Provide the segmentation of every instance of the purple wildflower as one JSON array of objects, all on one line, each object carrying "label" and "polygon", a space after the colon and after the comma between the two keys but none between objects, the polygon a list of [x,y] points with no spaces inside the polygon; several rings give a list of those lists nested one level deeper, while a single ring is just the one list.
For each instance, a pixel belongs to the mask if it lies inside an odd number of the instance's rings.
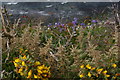
[{"label": "purple wildflower", "polygon": [[74,21],[77,21],[78,19],[79,18],[74,18]]},{"label": "purple wildflower", "polygon": [[52,26],[51,22],[50,24],[49,22],[48,27]]},{"label": "purple wildflower", "polygon": [[58,25],[56,22],[55,25]]},{"label": "purple wildflower", "polygon": [[55,24],[54,28],[58,27],[56,26]]},{"label": "purple wildflower", "polygon": [[62,32],[63,28],[60,28],[59,31]]},{"label": "purple wildflower", "polygon": [[58,21],[57,25],[61,25],[60,21],[59,23]]},{"label": "purple wildflower", "polygon": [[72,22],[75,26],[77,22],[76,21],[72,21]]},{"label": "purple wildflower", "polygon": [[92,20],[93,23],[97,23],[97,20]]},{"label": "purple wildflower", "polygon": [[75,27],[73,26],[72,25],[72,30],[75,31]]},{"label": "purple wildflower", "polygon": [[57,24],[56,22],[54,27],[55,29],[58,25],[58,22]]},{"label": "purple wildflower", "polygon": [[85,23],[82,23],[79,25],[84,26],[85,26]]},{"label": "purple wildflower", "polygon": [[63,26],[65,26],[65,24],[60,24]]},{"label": "purple wildflower", "polygon": [[50,25],[47,26],[50,27]]}]

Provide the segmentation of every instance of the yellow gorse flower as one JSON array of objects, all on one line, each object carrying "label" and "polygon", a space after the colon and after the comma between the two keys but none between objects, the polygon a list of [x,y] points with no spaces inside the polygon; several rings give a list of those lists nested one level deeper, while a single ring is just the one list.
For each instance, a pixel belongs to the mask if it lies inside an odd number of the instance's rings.
[{"label": "yellow gorse flower", "polygon": [[44,77],[48,76],[46,75],[48,74],[43,74]]},{"label": "yellow gorse flower", "polygon": [[34,78],[38,78],[38,76],[34,74]]},{"label": "yellow gorse flower", "polygon": [[37,61],[35,63],[36,67],[38,65],[40,65],[40,63],[41,62]]},{"label": "yellow gorse flower", "polygon": [[19,65],[15,62],[13,62],[15,66],[15,67],[19,67]]},{"label": "yellow gorse flower", "polygon": [[14,62],[20,62],[22,61],[18,58],[14,60],[16,61]]},{"label": "yellow gorse flower", "polygon": [[102,72],[103,68],[99,69],[95,70],[100,74]]},{"label": "yellow gorse flower", "polygon": [[25,62],[23,60],[22,62],[22,66],[26,66]]},{"label": "yellow gorse flower", "polygon": [[84,68],[84,65],[81,65],[80,68]]},{"label": "yellow gorse flower", "polygon": [[38,66],[37,69],[38,73],[40,74],[45,73],[49,74],[49,71],[50,67],[45,67],[43,64],[42,66]]},{"label": "yellow gorse flower", "polygon": [[88,71],[88,76],[91,77],[91,73],[89,72]]},{"label": "yellow gorse flower", "polygon": [[32,76],[32,71],[31,69],[28,73],[28,77],[26,78],[31,78]]},{"label": "yellow gorse flower", "polygon": [[44,73],[48,73],[50,71],[46,70],[41,71]]},{"label": "yellow gorse flower", "polygon": [[19,51],[19,53],[22,53],[22,51]]},{"label": "yellow gorse flower", "polygon": [[96,77],[98,77],[98,74],[95,74]]},{"label": "yellow gorse flower", "polygon": [[110,75],[106,75],[106,77],[110,77]]},{"label": "yellow gorse flower", "polygon": [[26,53],[28,50],[25,50]]},{"label": "yellow gorse flower", "polygon": [[24,75],[23,71],[23,67],[19,69],[18,74],[19,72],[22,77]]},{"label": "yellow gorse flower", "polygon": [[118,66],[116,64],[112,64],[112,67],[115,68]]},{"label": "yellow gorse flower", "polygon": [[28,66],[25,66],[25,70],[28,70]]},{"label": "yellow gorse flower", "polygon": [[31,76],[32,75],[32,71],[31,69],[28,73],[28,76]]},{"label": "yellow gorse flower", "polygon": [[25,74],[22,72],[20,72],[20,75],[23,76]]},{"label": "yellow gorse flower", "polygon": [[41,70],[37,69],[38,73],[41,74],[43,73]]},{"label": "yellow gorse flower", "polygon": [[44,67],[44,65],[40,66],[37,66],[37,69],[42,70]]},{"label": "yellow gorse flower", "polygon": [[113,78],[114,79],[116,79],[115,75]]},{"label": "yellow gorse flower", "polygon": [[22,58],[22,59],[26,59],[27,58],[25,54]]},{"label": "yellow gorse flower", "polygon": [[20,48],[21,51],[23,51],[23,48]]},{"label": "yellow gorse flower", "polygon": [[23,67],[19,69],[18,73],[21,73],[23,71]]},{"label": "yellow gorse flower", "polygon": [[89,63],[88,65],[87,63],[86,68],[91,69],[91,67]]},{"label": "yellow gorse flower", "polygon": [[79,77],[82,78],[85,76],[82,74],[80,74]]},{"label": "yellow gorse flower", "polygon": [[21,47],[19,53],[22,53],[23,49]]},{"label": "yellow gorse flower", "polygon": [[107,73],[107,70],[106,70],[101,73],[105,74]]},{"label": "yellow gorse flower", "polygon": [[95,67],[94,67],[92,68],[91,69],[91,70],[95,70]]}]

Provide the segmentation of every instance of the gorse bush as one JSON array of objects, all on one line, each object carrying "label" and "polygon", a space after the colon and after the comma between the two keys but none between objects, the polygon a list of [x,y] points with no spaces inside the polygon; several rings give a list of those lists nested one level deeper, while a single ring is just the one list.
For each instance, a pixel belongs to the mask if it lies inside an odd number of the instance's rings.
[{"label": "gorse bush", "polygon": [[102,79],[103,80],[115,80],[115,79],[119,80],[120,78],[120,73],[119,75],[120,69],[119,70],[117,66],[114,62],[113,64],[105,65],[104,67],[102,66],[98,66],[98,67],[90,65],[91,64],[84,65],[84,64],[80,66],[80,70],[79,77],[85,79],[89,79],[98,80]]},{"label": "gorse bush", "polygon": [[46,66],[41,64],[39,61],[34,61],[29,55],[25,56],[27,55],[25,54],[21,55],[18,55],[20,56],[13,61],[13,62],[16,69],[15,68],[15,72],[20,74],[23,78],[37,78],[47,80],[50,76],[50,69],[49,71],[50,67],[46,67]]}]

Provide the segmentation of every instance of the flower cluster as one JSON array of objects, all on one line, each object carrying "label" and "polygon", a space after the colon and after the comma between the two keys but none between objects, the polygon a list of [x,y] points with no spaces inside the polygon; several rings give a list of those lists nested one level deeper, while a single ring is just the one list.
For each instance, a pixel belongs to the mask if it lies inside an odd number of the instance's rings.
[{"label": "flower cluster", "polygon": [[58,23],[54,23],[54,24],[53,26],[50,22],[48,26],[47,25],[48,29],[54,29],[52,28],[58,29],[59,32],[66,31],[67,31],[66,26],[66,24],[63,24],[59,22]]},{"label": "flower cluster", "polygon": [[[80,71],[79,76],[80,78],[91,79],[105,79],[106,80],[110,79],[114,80],[119,78],[117,77],[120,77],[120,73],[116,73],[116,71],[114,74],[114,71],[112,75],[109,69],[108,71],[106,68],[100,67],[93,67],[89,64],[86,65],[81,65],[80,67]],[[115,63],[111,65],[112,70],[113,69],[116,69],[117,67],[117,65]]]},{"label": "flower cluster", "polygon": [[67,28],[71,28],[72,31],[75,31],[78,25],[79,26],[84,27],[88,27],[88,28],[92,26],[97,25],[95,24],[99,21],[96,20],[86,19],[81,23],[79,24],[78,18],[75,17],[72,21],[64,24],[60,22],[57,22],[53,24],[51,23],[49,23],[47,27],[49,28],[47,29],[54,29],[52,28],[58,29],[59,32],[67,31]]},{"label": "flower cluster", "polygon": [[27,56],[25,55],[21,56],[21,55],[13,61],[14,65],[16,69],[15,68],[15,72],[20,74],[22,77],[27,78],[38,78],[46,80],[50,77],[51,73],[50,72],[50,67],[46,67],[46,66],[41,64],[39,61],[35,61],[31,58],[30,57],[28,54]]}]

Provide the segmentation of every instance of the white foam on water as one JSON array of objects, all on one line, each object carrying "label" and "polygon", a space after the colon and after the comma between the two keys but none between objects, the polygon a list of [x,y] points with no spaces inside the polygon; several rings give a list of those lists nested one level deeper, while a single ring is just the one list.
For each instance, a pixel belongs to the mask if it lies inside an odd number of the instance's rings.
[{"label": "white foam on water", "polygon": [[46,13],[44,11],[40,11],[36,13],[42,14]]},{"label": "white foam on water", "polygon": [[28,12],[20,11],[19,14],[28,14]]},{"label": "white foam on water", "polygon": [[9,2],[6,4],[11,5],[16,5],[18,3],[16,2]]},{"label": "white foam on water", "polygon": [[66,0],[67,1],[63,1],[61,4],[65,4],[69,2]]},{"label": "white foam on water", "polygon": [[54,6],[52,5],[48,5],[45,7],[49,7],[47,8]]}]

